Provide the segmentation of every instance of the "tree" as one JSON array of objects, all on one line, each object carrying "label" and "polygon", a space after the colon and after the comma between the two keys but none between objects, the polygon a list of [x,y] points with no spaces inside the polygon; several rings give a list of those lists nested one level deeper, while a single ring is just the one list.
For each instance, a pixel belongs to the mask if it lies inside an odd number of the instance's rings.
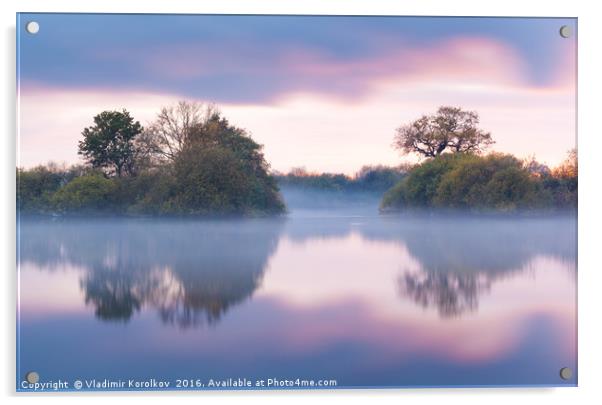
[{"label": "tree", "polygon": [[262,151],[262,146],[254,141],[246,130],[235,126],[222,116],[215,106],[181,100],[178,104],[162,108],[155,122],[151,124],[141,137],[144,144],[143,151],[150,153],[159,171],[172,173],[171,186],[166,188],[166,198],[159,210],[166,213],[199,215],[222,214],[275,213],[283,212],[284,208],[275,180],[269,173],[269,165],[266,161]]},{"label": "tree", "polygon": [[198,132],[198,128],[206,124],[212,117],[219,116],[219,110],[213,105],[187,101],[180,101],[176,104],[163,107],[160,111],[155,121],[145,130],[141,140],[145,145],[144,149],[153,154],[160,160],[173,161],[186,145],[190,143],[193,132]]},{"label": "tree", "polygon": [[174,157],[173,164],[176,182],[174,201],[174,207],[177,211],[192,214],[215,214],[283,212],[284,208],[275,180],[268,172],[269,167],[262,152],[262,146],[254,141],[245,131],[230,124],[228,120],[215,113],[212,117],[191,129],[181,149]]},{"label": "tree", "polygon": [[105,111],[94,117],[94,125],[84,129],[82,133],[84,139],[79,142],[79,152],[93,168],[103,169],[107,175],[114,175],[118,177],[135,174],[136,147],[134,142],[136,137],[143,131],[142,126],[130,116],[129,112],[124,109],[123,111]]},{"label": "tree", "polygon": [[27,213],[45,213],[53,211],[52,196],[62,187],[74,179],[87,173],[85,167],[78,165],[68,167],[64,165],[59,165],[53,162],[47,164],[38,166],[28,170],[21,168],[17,168],[17,208],[20,212]]},{"label": "tree", "polygon": [[572,209],[577,207],[578,199],[578,164],[577,149],[573,149],[568,152],[567,158],[557,167],[552,170],[552,175],[545,178],[544,181],[545,187],[552,193],[556,206]]},{"label": "tree", "polygon": [[467,312],[477,311],[479,294],[490,289],[491,282],[488,275],[457,273],[450,272],[444,273],[430,271],[423,275],[410,272],[406,272],[398,281],[400,294],[409,297],[424,308],[437,306],[441,318],[450,318],[460,316]]},{"label": "tree", "polygon": [[578,176],[578,164],[577,149],[572,149],[568,151],[566,159],[561,163],[561,165],[554,169],[553,174],[555,177],[565,179],[576,179]]},{"label": "tree", "polygon": [[491,138],[491,134],[478,128],[479,120],[478,114],[473,111],[465,111],[458,107],[441,106],[436,114],[428,116],[425,115],[409,124],[399,127],[396,131],[394,146],[407,154],[416,153],[425,157],[436,157],[447,151],[458,153],[466,152],[477,153],[481,152],[494,142]]},{"label": "tree", "polygon": [[548,166],[537,161],[534,154],[523,161],[523,165],[531,175],[540,178],[546,178],[551,175],[551,171]]},{"label": "tree", "polygon": [[275,179],[271,174],[260,144],[254,141],[246,130],[233,125],[211,106],[204,108],[197,103],[181,102],[177,106],[164,108],[160,114],[163,132],[146,131],[125,111],[106,111],[94,117],[94,125],[83,130],[83,139],[79,143],[79,153],[84,156],[89,164],[84,167],[62,168],[51,166],[34,170],[17,169],[19,189],[17,203],[20,211],[42,213],[59,211],[65,214],[100,213],[179,215],[262,215],[282,213],[286,210]]},{"label": "tree", "polygon": [[389,167],[382,165],[377,165],[375,166],[364,166],[355,174],[355,182],[356,188],[362,191],[374,191],[383,192],[389,189],[402,179],[406,173],[405,167]]}]

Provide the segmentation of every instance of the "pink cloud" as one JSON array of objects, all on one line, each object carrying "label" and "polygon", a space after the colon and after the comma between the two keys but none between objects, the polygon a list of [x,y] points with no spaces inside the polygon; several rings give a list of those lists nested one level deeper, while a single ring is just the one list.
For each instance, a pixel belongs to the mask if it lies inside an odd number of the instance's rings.
[{"label": "pink cloud", "polygon": [[[305,48],[291,49],[281,54],[275,64],[290,76],[289,90],[269,102],[221,103],[222,110],[235,123],[251,131],[256,140],[265,145],[266,156],[275,170],[286,171],[295,166],[304,166],[311,170],[353,173],[365,164],[398,164],[402,157],[390,146],[395,127],[423,114],[433,112],[441,105],[455,105],[480,112],[482,127],[492,132],[497,142],[493,149],[526,157],[533,155],[553,166],[564,159],[567,150],[575,147],[575,113],[574,43],[570,41],[562,46],[563,62],[557,67],[553,82],[545,86],[536,86],[529,83],[525,64],[512,47],[493,39],[458,37],[423,48],[402,46],[395,52],[356,60],[344,61]],[[30,82],[20,88],[20,164],[27,167],[51,160],[73,162],[78,160],[76,146],[82,129],[90,123],[93,116],[104,109],[127,108],[144,124],[152,119],[161,106],[184,97],[177,92],[151,92],[133,88],[95,88],[75,89],[46,86]],[[217,67],[207,63],[193,63],[183,56],[192,54],[195,60],[203,61],[203,49],[182,45],[172,49],[160,48],[146,56],[145,68],[177,73],[178,77],[194,76]],[[238,69],[259,74],[263,71],[258,60],[244,56],[248,62],[242,67],[226,57],[233,49],[216,54],[219,69]],[[301,77],[313,83],[324,83],[323,89],[294,80]]]}]

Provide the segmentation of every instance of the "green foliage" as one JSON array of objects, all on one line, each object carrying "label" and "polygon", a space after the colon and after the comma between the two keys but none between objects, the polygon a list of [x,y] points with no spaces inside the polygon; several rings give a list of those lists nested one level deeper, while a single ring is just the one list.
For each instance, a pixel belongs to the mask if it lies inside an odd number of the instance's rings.
[{"label": "green foliage", "polygon": [[118,177],[135,174],[135,165],[136,151],[134,140],[142,131],[142,127],[139,122],[134,120],[127,111],[105,111],[94,117],[94,125],[83,130],[82,134],[84,138],[79,144],[79,152],[93,168],[102,169],[108,175],[114,175]]},{"label": "green foliage", "polygon": [[[264,157],[261,146],[251,138],[245,130],[232,125],[213,106],[203,111],[199,105],[180,102],[176,108],[164,108],[148,133],[147,150],[155,151],[156,156],[150,160],[165,162],[158,166],[155,185],[129,210],[178,215],[217,215],[282,213],[285,209],[275,180],[268,172],[269,166]],[[176,127],[183,127],[181,133],[172,129]]]},{"label": "green foliage", "polygon": [[[142,132],[142,127],[125,111],[106,111],[94,117],[94,126],[83,130],[84,139],[79,142],[79,152],[90,166],[60,169],[55,165],[17,171],[17,208],[22,213],[87,213],[153,215],[253,215],[276,214],[286,211],[277,185],[336,192],[338,196],[348,192],[384,194],[380,205],[383,210],[450,208],[454,209],[510,211],[538,208],[577,208],[577,152],[572,150],[563,165],[552,170],[534,160],[523,162],[510,155],[494,154],[480,157],[479,152],[492,142],[490,134],[477,129],[478,114],[444,106],[435,116],[424,117],[400,135],[398,146],[407,151],[420,152],[425,145],[431,159],[412,167],[365,166],[353,177],[332,173],[311,174],[302,169],[295,169],[285,175],[272,176],[260,146],[246,131],[231,124],[212,106],[202,109],[200,105],[182,102],[175,108],[164,108],[150,130]],[[462,153],[443,153],[444,149]],[[411,139],[410,135],[422,136]]]},{"label": "green foliage", "polygon": [[170,189],[169,196],[161,210],[171,213],[195,215],[222,214],[259,214],[284,212],[284,207],[275,180],[268,172],[269,167],[261,151],[262,146],[258,144],[242,129],[233,126],[216,112],[198,125],[190,129],[188,136],[170,166],[173,170],[173,185]]},{"label": "green foliage", "polygon": [[578,181],[577,177],[564,178],[558,177],[550,176],[543,179],[544,188],[549,192],[554,205],[560,207],[573,208],[577,208],[578,200]]},{"label": "green foliage", "polygon": [[296,169],[285,175],[277,175],[276,177],[279,184],[284,187],[312,188],[317,190],[340,191],[347,190],[351,187],[352,179],[343,174],[324,173],[320,174],[310,174],[301,169]]},{"label": "green foliage", "polygon": [[568,152],[567,157],[561,165],[553,170],[551,174],[543,177],[544,186],[550,193],[555,205],[565,207],[577,208],[578,199],[578,165],[577,150],[573,149]]},{"label": "green foliage", "polygon": [[279,175],[275,176],[279,185],[283,187],[290,187],[328,191],[353,192],[381,193],[387,190],[397,183],[405,174],[405,169],[398,167],[376,166],[365,166],[352,177],[347,176],[343,174],[329,173],[313,174],[308,172],[301,168],[294,169],[286,175]]},{"label": "green foliage", "polygon": [[76,177],[85,174],[85,169],[80,166],[73,166],[69,168],[62,168],[54,163],[50,163],[46,166],[38,166],[29,170],[17,169],[17,209],[23,213],[42,214],[52,212],[54,208],[52,204],[52,197],[60,187],[67,183]]},{"label": "green foliage", "polygon": [[90,213],[112,211],[115,207],[117,203],[115,197],[118,186],[116,180],[106,178],[100,174],[96,173],[81,176],[74,179],[61,188],[52,196],[51,203],[59,212],[86,213]]},{"label": "green foliage", "polygon": [[240,158],[234,150],[220,146],[204,147],[198,146],[189,148],[179,155],[175,163],[175,176],[176,180],[172,199],[168,199],[168,205],[166,209],[178,213],[199,215],[214,214],[234,214],[238,213],[251,214],[283,211],[284,207],[279,197],[277,188],[269,176],[259,176],[253,173],[253,163]]},{"label": "green foliage", "polygon": [[492,209],[506,211],[528,208],[536,208],[538,203],[545,205],[546,200],[543,195],[538,194],[537,182],[522,165],[521,161],[509,155],[491,154],[485,157],[467,156],[456,159],[454,167],[443,175],[433,200],[434,204],[439,207],[466,209],[473,208],[485,210]]},{"label": "green foliage", "polygon": [[438,109],[436,113],[428,116],[424,115],[420,118],[398,128],[394,140],[394,146],[405,154],[414,153],[426,157],[436,157],[446,152],[479,154],[490,145],[494,143],[490,133],[478,128],[479,116],[475,111],[466,111],[457,107],[443,106]]},{"label": "green foliage", "polygon": [[358,189],[374,192],[383,192],[389,189],[405,176],[405,168],[399,167],[389,167],[381,165],[375,166],[363,166],[355,176],[354,181],[356,184]]},{"label": "green foliage", "polygon": [[[161,150],[167,143],[157,142],[157,130],[136,138],[143,128],[125,111],[105,111],[94,118],[95,125],[83,131],[84,138],[80,143],[80,153],[84,155],[90,165],[90,169],[61,172],[50,167],[16,171],[19,178],[18,208],[22,212],[77,214],[164,215],[259,215],[280,213],[285,210],[275,179],[268,173],[269,166],[265,160],[262,149],[245,131],[232,125],[216,111],[211,110],[211,115],[191,121],[186,117],[169,117],[177,120],[169,122],[188,122],[185,133],[180,135],[175,127],[170,136],[177,137],[177,148],[171,148],[172,153],[168,154]],[[195,111],[183,104],[180,110],[188,114]]]},{"label": "green foliage", "polygon": [[119,180],[119,197],[120,205],[123,206],[126,214],[139,215],[162,215],[172,213],[173,215],[174,210],[170,208],[171,201],[169,200],[173,197],[176,181],[170,170],[163,170],[161,171],[144,172],[134,177],[128,178],[123,178]]},{"label": "green foliage", "polygon": [[62,183],[62,175],[43,166],[39,166],[31,170],[17,169],[17,209],[23,212],[29,212],[42,213],[47,211],[51,208],[50,201],[52,196],[60,187]]},{"label": "green foliage", "polygon": [[392,198],[396,199],[401,205],[405,205],[417,207],[428,207],[433,206],[433,200],[436,195],[438,186],[443,175],[448,172],[455,162],[463,156],[456,156],[451,155],[444,156],[440,159],[434,159],[414,168],[405,179],[401,181],[401,195],[392,197],[388,191],[384,197],[384,202]]},{"label": "green foliage", "polygon": [[431,209],[436,208],[487,211],[513,211],[529,209],[554,208],[568,208],[566,202],[555,200],[546,179],[531,173],[523,162],[510,155],[492,153],[486,156],[481,156],[470,154],[449,154],[427,161],[411,170],[408,176],[386,192],[381,203],[381,209],[386,210],[415,209]]}]

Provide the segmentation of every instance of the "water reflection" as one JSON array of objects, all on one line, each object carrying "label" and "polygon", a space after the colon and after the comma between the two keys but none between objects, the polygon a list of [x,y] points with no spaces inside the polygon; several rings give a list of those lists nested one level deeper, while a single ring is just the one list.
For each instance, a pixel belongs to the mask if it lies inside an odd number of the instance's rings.
[{"label": "water reflection", "polygon": [[215,323],[231,307],[250,297],[260,284],[269,258],[276,248],[282,223],[276,220],[259,220],[243,222],[227,222],[129,221],[121,223],[117,221],[84,223],[77,221],[52,222],[44,221],[22,222],[21,227],[21,257],[24,262],[34,262],[40,267],[52,271],[67,263],[85,268],[80,284],[87,304],[92,306],[98,319],[109,321],[127,321],[145,306],[155,308],[165,323],[186,327]]},{"label": "water reflection", "polygon": [[485,275],[472,275],[448,273],[439,274],[430,272],[419,274],[406,273],[399,278],[399,290],[401,295],[408,297],[424,308],[436,307],[442,317],[455,317],[467,312],[474,312],[478,306],[478,296],[484,291],[489,290],[491,282]]},{"label": "water reflection", "polygon": [[392,242],[407,248],[408,252],[421,265],[419,270],[408,268],[408,263],[399,262],[400,275],[397,279],[397,289],[402,299],[409,299],[421,307],[436,310],[442,318],[457,317],[477,310],[480,296],[488,292],[494,283],[515,273],[526,271],[531,261],[538,256],[550,257],[564,262],[571,271],[575,271],[576,243],[576,219],[572,214],[552,217],[448,217],[444,216],[392,218],[339,218],[324,222],[318,219],[299,221],[293,226],[286,228],[291,239],[301,244],[313,239],[345,238],[354,231],[367,241],[380,242]]},{"label": "water reflection", "polygon": [[164,323],[186,328],[216,323],[232,307],[251,297],[260,285],[268,263],[282,237],[301,244],[314,240],[346,240],[352,235],[358,235],[366,243],[391,243],[407,250],[413,261],[418,263],[418,269],[409,265],[407,259],[398,263],[400,273],[390,286],[405,300],[409,300],[426,309],[434,309],[445,319],[477,311],[480,296],[488,291],[496,281],[526,270],[535,257],[544,255],[566,262],[573,271],[576,252],[574,217],[552,218],[414,218],[348,217],[321,219],[221,221],[146,221],[142,220],[52,221],[23,221],[21,225],[21,260],[34,263],[38,268],[54,271],[66,263],[84,269],[79,280],[86,304],[92,307],[99,320],[126,322],[145,307],[154,309]]},{"label": "water reflection", "polygon": [[477,220],[473,218],[465,218],[460,225],[447,219],[435,219],[411,228],[404,238],[412,255],[422,263],[422,272],[415,272],[405,269],[398,280],[400,294],[412,300],[424,308],[436,308],[440,316],[445,318],[454,317],[477,310],[480,296],[489,291],[493,283],[514,273],[525,271],[532,260],[540,254],[573,264],[567,267],[574,270],[576,231],[573,220],[569,217],[564,218],[519,218],[507,219],[493,218]]},{"label": "water reflection", "polygon": [[20,370],[34,369],[49,378],[147,377],[176,378],[187,375],[209,378],[243,376],[258,378],[338,378],[341,387],[455,384],[567,384],[558,380],[558,366],[575,367],[575,218],[393,218],[373,216],[319,217],[308,216],[286,220],[202,221],[133,220],[23,221],[20,230]]}]

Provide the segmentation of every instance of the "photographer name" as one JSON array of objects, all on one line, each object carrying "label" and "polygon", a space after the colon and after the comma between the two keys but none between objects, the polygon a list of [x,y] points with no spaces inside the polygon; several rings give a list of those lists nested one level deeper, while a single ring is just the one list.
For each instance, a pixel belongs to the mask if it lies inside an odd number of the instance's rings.
[{"label": "photographer name", "polygon": [[137,380],[133,379],[123,380],[111,380],[107,379],[99,380],[94,379],[90,380],[84,380],[82,388],[91,389],[161,389],[170,387],[170,381],[163,381],[152,378],[147,380]]}]

